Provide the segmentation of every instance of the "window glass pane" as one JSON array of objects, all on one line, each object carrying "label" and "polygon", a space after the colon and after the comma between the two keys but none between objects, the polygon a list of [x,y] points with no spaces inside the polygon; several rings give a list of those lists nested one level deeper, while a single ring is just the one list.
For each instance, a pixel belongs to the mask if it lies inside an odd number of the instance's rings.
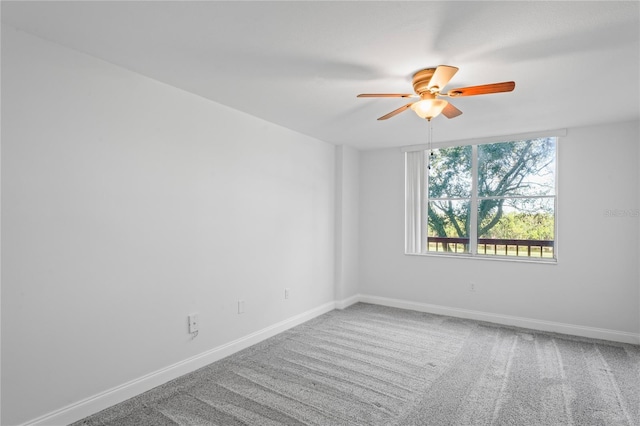
[{"label": "window glass pane", "polygon": [[456,146],[458,147],[443,148],[434,150],[431,153],[427,151],[427,155],[429,195],[430,198],[467,198],[471,196],[472,181],[471,178],[471,160],[472,146]]},{"label": "window glass pane", "polygon": [[489,199],[479,200],[478,211],[478,254],[554,258],[554,197],[547,198],[519,198]]},{"label": "window glass pane", "polygon": [[428,251],[460,252],[469,253],[469,224],[470,202],[467,200],[441,200],[428,202]]},{"label": "window glass pane", "polygon": [[532,196],[549,195],[555,195],[555,154],[556,138],[540,138],[538,139],[480,145],[478,147],[478,196],[483,197],[516,195]]},{"label": "window glass pane", "polygon": [[[440,252],[523,257],[556,258],[555,245],[556,162],[555,161],[557,138],[551,137],[489,144],[458,146],[425,151],[427,170],[416,169],[420,179],[425,178],[422,171],[426,174],[425,199],[415,203],[416,213],[424,221],[421,226],[407,228],[414,241],[423,241],[426,235],[428,252]],[[415,250],[425,250],[416,243]],[[475,252],[469,251],[472,245]],[[417,208],[423,209],[421,215]]]}]

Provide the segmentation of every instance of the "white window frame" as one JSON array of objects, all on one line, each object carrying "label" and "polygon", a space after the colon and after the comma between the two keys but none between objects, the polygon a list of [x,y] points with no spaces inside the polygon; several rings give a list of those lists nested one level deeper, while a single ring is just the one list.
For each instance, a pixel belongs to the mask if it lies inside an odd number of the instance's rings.
[{"label": "white window frame", "polygon": [[[401,148],[405,155],[405,254],[413,255],[482,259],[491,260],[544,263],[557,263],[558,255],[558,168],[558,148],[560,137],[566,136],[566,129],[522,134],[499,137],[443,143],[435,143],[431,146],[423,145],[417,145]],[[554,198],[554,258],[542,258],[526,256],[485,255],[477,253],[477,214],[478,198],[477,189],[478,181],[477,170],[478,164],[477,149],[478,145],[541,138],[544,137],[556,137],[555,156],[555,191],[553,196],[512,196],[495,198]],[[468,253],[457,253],[435,252],[427,250],[427,218],[426,209],[428,205],[428,175],[425,171],[427,158],[427,150],[432,149],[472,145],[472,188],[470,200],[470,207],[471,211]]]}]

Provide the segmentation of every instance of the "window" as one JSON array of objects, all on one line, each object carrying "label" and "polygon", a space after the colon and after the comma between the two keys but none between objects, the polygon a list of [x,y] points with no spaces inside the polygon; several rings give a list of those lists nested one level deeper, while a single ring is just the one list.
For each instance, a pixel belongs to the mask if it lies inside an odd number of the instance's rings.
[{"label": "window", "polygon": [[556,258],[555,232],[556,192],[556,137],[541,138],[472,145],[451,146],[430,150],[406,152],[407,253],[424,253],[547,260]]}]

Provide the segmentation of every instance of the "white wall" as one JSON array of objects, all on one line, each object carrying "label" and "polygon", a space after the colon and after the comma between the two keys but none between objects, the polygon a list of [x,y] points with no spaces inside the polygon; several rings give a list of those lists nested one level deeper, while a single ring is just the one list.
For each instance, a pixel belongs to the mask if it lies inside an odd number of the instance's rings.
[{"label": "white wall", "polygon": [[335,297],[341,307],[348,305],[358,293],[359,269],[359,247],[358,243],[359,237],[359,150],[343,145],[336,147],[336,262]]},{"label": "white wall", "polygon": [[[359,293],[365,295],[637,334],[640,330],[639,254],[640,228],[636,217],[605,217],[604,209],[638,209],[640,197],[638,122],[570,129],[560,143],[559,264],[549,265],[403,255],[404,216],[403,157],[398,149],[359,152],[346,146],[332,146],[4,26],[2,40],[2,425],[17,424],[41,416],[253,333],[336,300],[346,303]],[[186,331],[186,315],[200,312],[201,332],[193,341]],[[591,250],[587,243],[597,236],[609,250]],[[238,316],[235,303],[245,299],[246,313]],[[477,282],[477,293],[467,291],[468,281]],[[291,300],[283,300],[284,288],[291,288]]]},{"label": "white wall", "polygon": [[[366,295],[421,303],[456,309],[488,313],[495,318],[506,316],[635,334],[637,340],[640,318],[638,257],[639,221],[637,217],[605,217],[605,209],[636,210],[639,205],[638,121],[569,129],[568,134],[559,141],[558,263],[554,265],[404,255],[404,210],[403,153],[396,149],[361,152],[360,292]],[[477,282],[477,292],[468,291],[469,281]]]},{"label": "white wall", "polygon": [[[219,346],[334,300],[335,147],[4,26],[2,43],[2,425],[24,422]],[[186,316],[196,310],[200,315],[200,333],[193,341],[187,332]],[[237,300],[246,300],[246,314],[237,315]],[[284,301],[284,287],[291,288],[291,299]]]}]

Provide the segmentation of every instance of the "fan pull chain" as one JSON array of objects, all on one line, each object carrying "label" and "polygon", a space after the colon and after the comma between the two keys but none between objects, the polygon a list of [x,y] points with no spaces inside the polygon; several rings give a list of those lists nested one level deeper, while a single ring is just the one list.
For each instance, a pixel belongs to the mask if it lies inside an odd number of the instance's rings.
[{"label": "fan pull chain", "polygon": [[430,152],[430,154],[428,162],[428,168],[430,171],[431,167],[431,162],[434,156],[432,144],[432,128],[431,119],[427,117],[428,125],[428,148]]}]

